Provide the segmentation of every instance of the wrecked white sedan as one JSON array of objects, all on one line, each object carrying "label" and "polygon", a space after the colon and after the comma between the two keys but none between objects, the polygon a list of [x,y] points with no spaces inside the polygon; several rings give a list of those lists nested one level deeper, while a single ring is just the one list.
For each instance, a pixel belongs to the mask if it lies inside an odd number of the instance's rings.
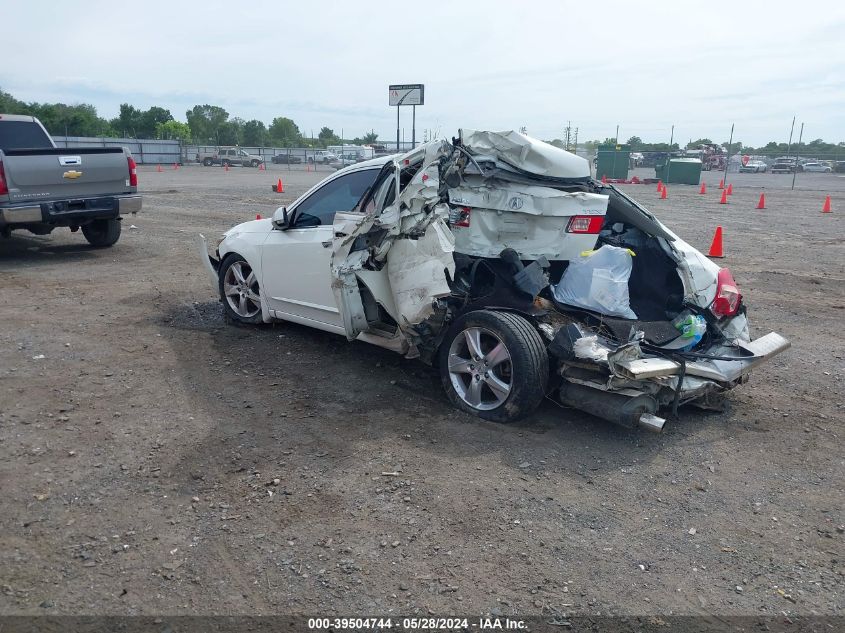
[{"label": "wrecked white sedan", "polygon": [[435,140],[405,154],[358,163],[333,174],[269,219],[246,222],[226,232],[213,259],[201,239],[202,255],[230,319],[247,323],[293,321],[390,349],[438,366],[447,396],[457,407],[491,421],[510,422],[531,413],[546,396],[625,426],[662,430],[660,412],[689,402],[706,407],[719,407],[724,393],[744,381],[751,369],[790,345],[776,332],[751,341],[742,296],[728,269],[721,268],[691,247],[623,192],[591,179],[587,160],[521,134],[464,130],[451,142]]}]

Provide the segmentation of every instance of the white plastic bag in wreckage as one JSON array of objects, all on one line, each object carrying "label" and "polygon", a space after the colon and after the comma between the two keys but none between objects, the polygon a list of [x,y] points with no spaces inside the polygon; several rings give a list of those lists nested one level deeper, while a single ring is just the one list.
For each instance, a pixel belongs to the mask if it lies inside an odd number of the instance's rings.
[{"label": "white plastic bag in wreckage", "polygon": [[552,287],[553,296],[560,303],[590,310],[608,316],[615,316],[630,319],[637,319],[637,314],[630,308],[628,283],[632,269],[632,250],[608,245],[604,245],[597,250],[584,252],[578,257],[571,260],[559,283]]}]

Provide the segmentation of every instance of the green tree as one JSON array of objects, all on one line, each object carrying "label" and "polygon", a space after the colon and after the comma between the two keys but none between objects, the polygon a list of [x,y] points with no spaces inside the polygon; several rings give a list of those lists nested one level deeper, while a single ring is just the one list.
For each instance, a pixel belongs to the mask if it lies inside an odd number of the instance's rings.
[{"label": "green tree", "polygon": [[713,141],[708,138],[701,138],[694,141],[690,141],[685,147],[687,149],[696,149],[703,145],[712,145]]},{"label": "green tree", "polygon": [[635,150],[640,148],[644,144],[641,138],[637,136],[632,136],[626,141],[626,145],[630,147],[631,150]]},{"label": "green tree", "polygon": [[318,139],[319,143],[322,147],[326,147],[330,145],[337,145],[341,144],[341,140],[339,138],[331,128],[326,127],[322,127],[318,135]]},{"label": "green tree", "polygon": [[0,112],[11,114],[31,114],[30,106],[14,97],[9,93],[0,90]]},{"label": "green tree", "polygon": [[173,120],[159,123],[156,126],[155,137],[161,139],[178,139],[184,141],[190,141],[192,138],[192,132],[190,128],[186,123],[183,123]]},{"label": "green tree", "polygon": [[362,139],[362,144],[370,145],[377,142],[378,138],[378,134],[373,131],[365,134]]},{"label": "green tree", "polygon": [[95,106],[88,104],[67,105],[62,103],[46,104],[33,103],[29,105],[31,115],[38,117],[51,135],[90,136],[103,136],[112,134],[112,130],[107,121],[97,116]]},{"label": "green tree", "polygon": [[245,123],[240,117],[235,117],[219,125],[218,131],[219,145],[240,145],[243,137],[243,127]]},{"label": "green tree", "polygon": [[294,121],[286,117],[277,117],[273,119],[268,131],[270,138],[273,144],[283,147],[295,147],[304,145],[301,133]]},{"label": "green tree", "polygon": [[157,106],[153,106],[146,111],[141,113],[139,131],[139,136],[143,138],[149,138],[153,137],[159,124],[175,120],[169,110]]},{"label": "green tree", "polygon": [[253,119],[244,123],[242,131],[242,141],[243,145],[253,147],[262,147],[269,144],[269,135],[264,123],[261,121]]},{"label": "green tree", "polygon": [[111,120],[111,126],[121,137],[134,137],[136,138],[140,136],[139,131],[141,127],[141,120],[142,112],[138,109],[128,103],[124,103],[119,105],[119,116]]},{"label": "green tree", "polygon": [[210,141],[217,144],[224,144],[219,138],[220,128],[228,121],[229,113],[222,107],[205,104],[206,105],[197,105],[186,112],[187,123],[193,132],[197,141],[203,143]]}]

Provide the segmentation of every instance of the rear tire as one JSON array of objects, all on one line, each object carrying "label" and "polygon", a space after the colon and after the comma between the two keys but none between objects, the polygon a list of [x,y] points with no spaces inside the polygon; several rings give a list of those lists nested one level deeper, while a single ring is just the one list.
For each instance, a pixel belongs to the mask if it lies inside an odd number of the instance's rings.
[{"label": "rear tire", "polygon": [[513,422],[535,411],[545,396],[549,375],[549,359],[543,340],[530,322],[518,315],[504,312],[482,310],[464,314],[456,320],[445,337],[440,350],[439,365],[442,383],[449,399],[457,408],[487,420],[503,423]]},{"label": "rear tire", "polygon": [[81,229],[84,236],[91,245],[98,248],[109,247],[117,242],[121,233],[121,221],[118,219],[104,219],[100,220],[96,220],[82,226]]},{"label": "rear tire", "polygon": [[209,167],[213,165],[213,160],[210,158],[205,158],[203,161],[203,165],[207,167]]}]

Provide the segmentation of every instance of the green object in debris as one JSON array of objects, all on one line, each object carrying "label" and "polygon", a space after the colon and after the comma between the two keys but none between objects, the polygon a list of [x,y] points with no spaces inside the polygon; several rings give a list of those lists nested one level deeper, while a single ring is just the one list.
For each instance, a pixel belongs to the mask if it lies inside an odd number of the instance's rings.
[{"label": "green object in debris", "polygon": [[610,179],[627,179],[628,175],[630,158],[630,148],[626,145],[600,145],[597,149],[596,179],[601,179],[603,175]]},{"label": "green object in debris", "polygon": [[668,184],[684,184],[699,185],[702,168],[702,161],[696,158],[687,158],[673,157],[655,166],[655,177]]}]

